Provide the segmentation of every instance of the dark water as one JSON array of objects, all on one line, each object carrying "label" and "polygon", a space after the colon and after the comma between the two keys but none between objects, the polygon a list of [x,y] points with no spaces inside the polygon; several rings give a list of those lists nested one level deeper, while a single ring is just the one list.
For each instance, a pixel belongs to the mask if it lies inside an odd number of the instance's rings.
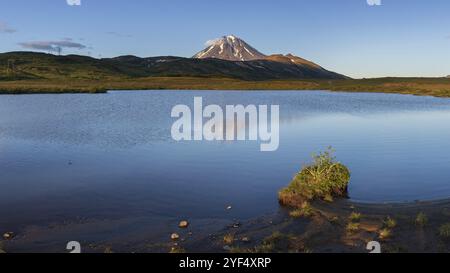
[{"label": "dark water", "polygon": [[[145,217],[149,219],[249,218],[276,210],[278,206],[276,198],[278,190],[287,184],[302,164],[308,162],[311,154],[332,145],[337,151],[336,156],[353,171],[349,195],[355,200],[371,202],[390,201],[411,201],[419,199],[438,199],[450,197],[450,99],[398,95],[315,92],[232,92],[152,91],[124,92],[94,95],[36,95],[0,96],[0,226],[15,226],[36,224],[78,217],[94,217],[100,219],[119,219],[123,217]],[[280,147],[277,152],[263,153],[259,151],[259,142],[192,142],[176,143],[171,139],[170,130],[173,120],[169,115],[173,106],[180,103],[192,105],[194,96],[202,96],[205,104],[280,104]],[[224,208],[229,205],[234,206],[232,212],[226,212]]]}]

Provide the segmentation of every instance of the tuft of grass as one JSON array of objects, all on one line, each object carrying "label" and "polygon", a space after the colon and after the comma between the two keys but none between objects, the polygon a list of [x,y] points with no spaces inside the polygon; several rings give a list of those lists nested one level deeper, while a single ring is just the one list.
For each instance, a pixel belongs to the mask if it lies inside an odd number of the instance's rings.
[{"label": "tuft of grass", "polygon": [[229,252],[232,254],[242,254],[255,253],[255,251],[253,249],[237,247],[232,247]]},{"label": "tuft of grass", "polygon": [[350,233],[354,233],[358,231],[360,228],[360,224],[358,223],[357,223],[352,222],[348,223],[346,227],[346,231]]},{"label": "tuft of grass", "polygon": [[394,229],[397,225],[397,221],[394,219],[388,216],[383,222],[384,226],[388,229]]},{"label": "tuft of grass", "polygon": [[309,217],[313,215],[314,211],[314,210],[310,204],[310,203],[306,201],[302,203],[302,204],[299,208],[295,209],[290,212],[290,216],[294,218]]},{"label": "tuft of grass", "polygon": [[392,236],[392,233],[390,229],[386,228],[385,228],[381,230],[380,230],[379,234],[379,238],[383,240],[388,239]]},{"label": "tuft of grass", "polygon": [[325,202],[329,202],[330,203],[334,202],[334,199],[332,195],[330,194],[326,194],[323,199]]},{"label": "tuft of grass", "polygon": [[359,222],[361,219],[362,215],[361,213],[353,212],[352,212],[349,217],[349,221],[354,222]]},{"label": "tuft of grass", "polygon": [[416,217],[415,221],[415,225],[421,227],[422,227],[426,226],[428,222],[428,218],[426,214],[422,212],[420,212]]},{"label": "tuft of grass", "polygon": [[339,222],[339,216],[332,216],[328,218],[329,222],[334,224]]},{"label": "tuft of grass", "polygon": [[175,247],[172,247],[169,253],[172,254],[182,254],[186,253],[186,250],[184,248],[177,246],[173,246]]},{"label": "tuft of grass", "polygon": [[105,248],[104,253],[105,254],[113,254],[114,252],[113,253],[112,247],[109,247],[109,246]]},{"label": "tuft of grass", "polygon": [[277,231],[270,236],[264,239],[261,245],[257,246],[254,251],[256,253],[284,253],[288,251],[291,247],[292,243],[295,239],[296,238],[291,235],[287,234],[283,234]]},{"label": "tuft of grass", "polygon": [[443,225],[439,228],[439,234],[442,238],[446,239],[450,239],[450,223],[447,223]]},{"label": "tuft of grass", "polygon": [[232,245],[234,242],[235,237],[234,236],[233,234],[226,234],[223,238],[223,240],[224,244],[228,245]]},{"label": "tuft of grass", "polygon": [[317,199],[329,199],[329,197],[341,197],[347,195],[347,190],[350,177],[350,171],[343,165],[337,161],[333,155],[334,150],[330,147],[325,151],[313,156],[313,163],[303,168],[300,173],[296,175],[290,185],[279,192],[279,200],[282,205],[294,207],[298,207],[306,201],[311,201]]}]

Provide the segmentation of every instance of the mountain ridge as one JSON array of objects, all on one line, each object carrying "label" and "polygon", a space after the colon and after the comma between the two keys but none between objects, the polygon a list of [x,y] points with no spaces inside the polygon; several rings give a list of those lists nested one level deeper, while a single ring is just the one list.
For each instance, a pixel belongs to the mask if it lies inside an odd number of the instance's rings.
[{"label": "mountain ridge", "polygon": [[231,78],[245,80],[301,79],[344,79],[349,77],[320,68],[313,68],[309,66],[271,60],[231,61],[210,58],[199,59],[171,56],[149,57],[145,58],[129,55],[99,59],[86,56],[74,55],[59,56],[51,54],[19,51],[19,52],[0,53],[0,80],[23,79],[75,79],[98,80],[114,77],[133,78],[158,76],[177,77],[187,76],[192,77],[214,77]]},{"label": "mountain ridge", "polygon": [[[239,61],[243,62],[256,61],[269,61],[286,64],[291,67],[289,69],[292,73],[293,66],[297,66],[297,70],[306,70],[302,73],[301,71],[297,71],[298,76],[301,77],[313,74],[320,78],[325,78],[331,75],[330,72],[319,65],[313,62],[294,55],[290,53],[285,55],[279,54],[265,55],[246,42],[242,39],[234,35],[227,35],[217,39],[207,42],[207,47],[192,57],[195,59],[218,59],[230,61]],[[311,72],[315,70],[315,74]]]}]

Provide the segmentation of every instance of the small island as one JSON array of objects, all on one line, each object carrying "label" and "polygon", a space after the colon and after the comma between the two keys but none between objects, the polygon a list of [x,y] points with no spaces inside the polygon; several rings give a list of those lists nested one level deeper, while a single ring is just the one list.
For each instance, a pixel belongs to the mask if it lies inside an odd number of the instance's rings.
[{"label": "small island", "polygon": [[370,242],[379,242],[382,247],[381,251],[387,253],[401,253],[446,252],[450,251],[450,200],[391,204],[367,204],[350,201],[346,195],[351,172],[333,156],[333,149],[329,149],[313,156],[313,162],[303,168],[286,188],[280,190],[279,195],[281,210],[278,214],[258,218],[242,225],[239,230],[230,227],[213,238],[194,243],[178,244],[171,251],[222,251],[236,253],[332,253],[340,252],[351,253],[369,253],[372,249],[368,248]]}]

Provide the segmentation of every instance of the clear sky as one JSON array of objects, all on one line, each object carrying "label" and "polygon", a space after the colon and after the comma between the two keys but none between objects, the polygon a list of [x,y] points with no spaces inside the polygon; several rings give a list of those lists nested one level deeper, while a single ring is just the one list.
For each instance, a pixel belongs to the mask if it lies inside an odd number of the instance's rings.
[{"label": "clear sky", "polygon": [[90,55],[94,57],[109,57],[126,54],[145,56],[172,55],[190,57],[204,48],[205,41],[227,34],[237,35],[265,54],[290,53],[312,60],[328,69],[354,77],[405,76],[444,76],[450,74],[450,0],[381,0],[382,5],[369,6],[366,0],[229,0],[225,1],[197,0],[81,0],[81,6],[69,6],[66,0],[0,0],[0,52],[23,50],[46,51],[48,46],[62,48],[64,54],[72,53]]}]

